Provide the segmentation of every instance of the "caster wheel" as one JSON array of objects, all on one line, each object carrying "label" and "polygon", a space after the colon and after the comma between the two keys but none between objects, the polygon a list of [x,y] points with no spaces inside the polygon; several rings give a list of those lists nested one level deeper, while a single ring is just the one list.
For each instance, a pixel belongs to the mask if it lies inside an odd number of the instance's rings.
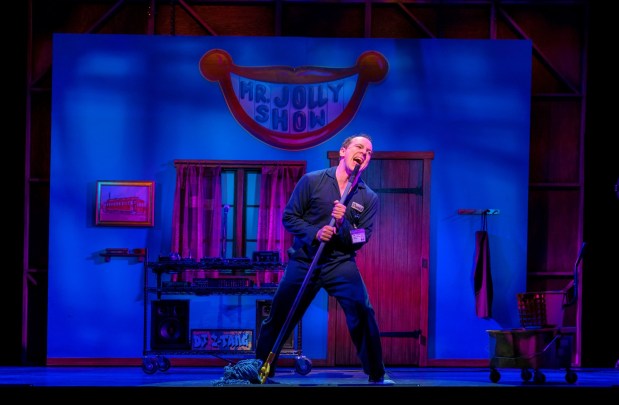
[{"label": "caster wheel", "polygon": [[295,360],[295,370],[298,374],[302,375],[306,375],[311,371],[312,367],[312,365],[311,360],[304,356],[297,356]]},{"label": "caster wheel", "polygon": [[490,376],[490,380],[494,383],[496,383],[500,381],[501,375],[499,371],[495,369],[491,369]]},{"label": "caster wheel", "polygon": [[163,356],[157,356],[157,361],[158,369],[163,372],[168,371],[171,365],[170,361],[167,357]]},{"label": "caster wheel", "polygon": [[545,383],[546,379],[546,376],[540,371],[535,371],[533,379],[534,379],[534,383],[538,384],[542,384]]},{"label": "caster wheel", "polygon": [[521,379],[526,382],[530,381],[533,376],[533,373],[528,369],[522,369],[521,372]]},{"label": "caster wheel", "polygon": [[566,370],[565,380],[570,384],[574,384],[577,380],[577,375],[574,371],[570,370],[568,370],[567,372]]},{"label": "caster wheel", "polygon": [[158,367],[158,363],[157,360],[158,359],[145,357],[143,360],[142,368],[145,373],[148,374],[153,374],[157,371]]}]

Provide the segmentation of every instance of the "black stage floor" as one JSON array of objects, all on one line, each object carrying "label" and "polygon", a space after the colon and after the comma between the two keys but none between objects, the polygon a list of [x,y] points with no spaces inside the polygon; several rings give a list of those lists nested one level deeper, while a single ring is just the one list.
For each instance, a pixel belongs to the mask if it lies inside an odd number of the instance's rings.
[{"label": "black stage floor", "polygon": [[195,401],[212,404],[216,401],[262,401],[279,403],[279,399],[304,402],[325,400],[396,401],[431,403],[475,400],[490,403],[501,401],[562,401],[570,403],[591,400],[619,399],[619,369],[562,369],[538,370],[543,378],[528,378],[527,369],[495,369],[498,375],[485,368],[388,368],[387,372],[394,385],[370,385],[364,374],[357,368],[314,368],[304,375],[299,374],[292,368],[279,368],[276,376],[263,384],[253,384],[243,381],[232,383],[225,376],[225,367],[172,367],[147,374],[142,367],[74,366],[20,367],[0,367],[0,394],[10,398],[41,400],[104,400],[137,398],[141,401],[170,402],[186,404]]}]

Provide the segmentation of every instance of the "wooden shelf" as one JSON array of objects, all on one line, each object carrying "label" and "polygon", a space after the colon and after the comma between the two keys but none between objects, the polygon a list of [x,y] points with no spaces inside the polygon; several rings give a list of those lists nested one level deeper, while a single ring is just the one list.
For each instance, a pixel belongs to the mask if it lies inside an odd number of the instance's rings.
[{"label": "wooden shelf", "polygon": [[146,255],[146,250],[142,249],[137,253],[135,248],[132,252],[127,249],[124,251],[105,251],[104,253],[100,253],[100,256],[103,256],[105,258],[105,262],[109,262],[112,257],[118,257],[137,258],[139,262],[144,262]]}]

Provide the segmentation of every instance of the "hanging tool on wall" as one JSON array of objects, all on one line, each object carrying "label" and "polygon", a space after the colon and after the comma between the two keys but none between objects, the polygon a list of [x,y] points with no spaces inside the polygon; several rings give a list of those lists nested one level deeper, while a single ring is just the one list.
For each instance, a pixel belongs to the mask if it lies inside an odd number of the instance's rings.
[{"label": "hanging tool on wall", "polygon": [[489,239],[487,228],[487,212],[483,212],[481,216],[482,222],[482,229],[475,232],[476,241],[475,252],[474,285],[475,289],[476,311],[476,315],[480,318],[486,319],[491,317],[492,313],[493,290],[493,286],[490,262]]}]

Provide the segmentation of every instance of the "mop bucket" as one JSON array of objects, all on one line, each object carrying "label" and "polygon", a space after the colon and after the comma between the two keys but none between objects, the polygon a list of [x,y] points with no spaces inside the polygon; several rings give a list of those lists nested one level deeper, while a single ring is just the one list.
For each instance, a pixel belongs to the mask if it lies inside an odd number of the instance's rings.
[{"label": "mop bucket", "polygon": [[488,331],[491,339],[490,346],[491,357],[490,362],[491,371],[490,376],[491,381],[498,382],[500,378],[500,373],[497,369],[503,367],[521,369],[521,377],[524,382],[532,379],[537,384],[545,383],[546,377],[540,368],[566,368],[565,380],[569,383],[574,383],[577,378],[576,373],[570,370],[572,346],[572,338],[561,334],[560,330],[563,324],[564,308],[569,305],[567,301],[567,290],[559,291],[530,292],[517,294],[521,328],[512,330]]},{"label": "mop bucket", "polygon": [[498,367],[521,368],[521,377],[523,381],[528,381],[532,378],[535,383],[544,383],[546,378],[540,368],[544,367],[561,368],[566,368],[565,380],[572,385],[577,379],[576,373],[571,369],[572,337],[562,333],[563,322],[565,309],[578,301],[578,267],[582,259],[585,243],[582,243],[574,268],[574,278],[563,290],[555,291],[526,292],[517,294],[518,308],[521,328],[508,330],[489,330],[490,340],[490,378],[492,382],[498,382],[501,377]]},{"label": "mop bucket", "polygon": [[546,377],[541,368],[566,368],[565,380],[572,385],[577,379],[576,373],[570,369],[572,346],[572,340],[568,337],[560,334],[556,328],[536,328],[534,329],[489,330],[491,355],[490,362],[490,380],[495,383],[500,380],[501,374],[497,369],[502,368],[521,368],[521,379],[526,382],[532,379],[534,383],[541,384],[546,381]]}]

